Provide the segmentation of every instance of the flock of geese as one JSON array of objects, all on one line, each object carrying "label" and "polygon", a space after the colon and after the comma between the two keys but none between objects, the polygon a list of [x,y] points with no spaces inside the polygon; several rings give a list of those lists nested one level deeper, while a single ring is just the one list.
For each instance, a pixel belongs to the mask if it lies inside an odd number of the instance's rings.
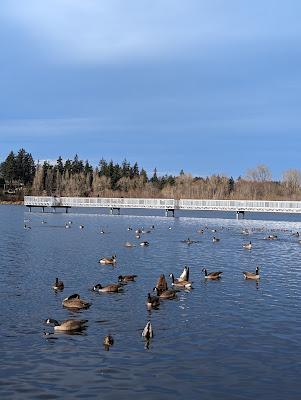
[{"label": "flock of geese", "polygon": [[[176,299],[179,291],[184,289],[188,290],[192,289],[192,282],[190,279],[188,266],[184,266],[182,273],[176,278],[173,273],[168,274],[171,281],[171,288],[169,288],[164,274],[160,275],[151,293],[147,293],[146,300],[147,309],[158,309],[161,301]],[[60,322],[52,318],[48,318],[45,323],[53,326],[54,332],[62,332],[69,333],[81,331],[86,328],[87,320],[68,319]],[[93,286],[92,291],[100,293],[117,293],[123,290],[124,286],[131,282],[135,282],[137,275],[118,275],[118,282],[105,285],[98,283]],[[77,292],[65,298],[62,302],[62,307],[75,311],[88,309],[91,305],[91,303],[81,298]],[[222,277],[223,271],[212,271],[208,272],[206,268],[202,268],[205,280],[218,280]],[[141,334],[148,342],[154,335],[152,324],[148,320]],[[260,278],[259,267],[257,266],[255,272],[243,271],[242,274],[245,279],[253,280],[258,282]],[[114,254],[110,257],[105,257],[98,260],[99,264],[115,266],[118,255]],[[109,334],[103,338],[104,349],[108,350],[114,343],[113,336]],[[52,289],[56,291],[60,291],[64,290],[64,283],[57,277],[52,285]],[[136,238],[140,238],[141,234],[151,232],[151,230],[144,230],[143,228],[135,230]],[[243,249],[252,250],[252,241],[243,244]],[[182,242],[190,245],[190,244],[199,242],[188,238]],[[270,235],[264,238],[270,240],[277,240],[277,235]],[[214,236],[212,240],[215,244],[220,241],[219,237]],[[125,242],[125,247],[136,247],[129,242]],[[139,244],[148,246],[150,242],[144,241]],[[240,233],[246,234],[250,234],[246,229]],[[70,227],[73,222],[68,222],[66,226]],[[292,235],[299,237],[299,232]],[[81,224],[80,229],[85,228]],[[127,230],[133,230],[129,226]],[[154,229],[153,225],[150,229]],[[216,233],[216,230],[211,231]]]}]

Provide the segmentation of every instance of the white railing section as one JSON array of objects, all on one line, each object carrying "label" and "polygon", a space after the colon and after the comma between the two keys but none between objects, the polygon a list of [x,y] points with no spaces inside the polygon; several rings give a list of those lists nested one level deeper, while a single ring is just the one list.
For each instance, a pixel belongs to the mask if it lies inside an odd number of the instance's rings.
[{"label": "white railing section", "polygon": [[183,210],[205,210],[228,211],[271,212],[294,213],[301,213],[301,201],[268,201],[262,200],[258,201],[248,200],[206,200],[184,199],[177,200],[173,199],[157,199],[135,198],[105,198],[61,197],[24,196],[24,205],[28,206],[53,207],[91,207],[114,208],[138,208],[174,210],[178,209]]}]

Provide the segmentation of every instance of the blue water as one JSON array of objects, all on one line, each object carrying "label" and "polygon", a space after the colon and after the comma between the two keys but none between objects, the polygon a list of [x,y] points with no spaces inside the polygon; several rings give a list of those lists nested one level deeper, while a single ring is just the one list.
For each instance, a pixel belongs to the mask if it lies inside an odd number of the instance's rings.
[{"label": "blue water", "polygon": [[[272,222],[272,215],[256,215],[257,219],[236,221],[233,214],[224,219],[208,213],[202,218],[195,218],[196,214],[181,214],[179,218],[168,218],[148,212],[146,216],[132,215],[115,216],[86,213],[29,213],[21,206],[0,206],[0,293],[1,299],[0,318],[0,399],[72,399],[76,398],[129,399],[136,395],[144,399],[172,399],[181,397],[196,399],[301,399],[300,371],[301,337],[301,263],[300,259],[301,245],[292,233],[301,230],[300,216],[283,216]],[[145,304],[147,293],[151,291],[161,273],[179,275],[185,265],[189,265],[194,290],[179,292],[176,300],[162,301],[158,310],[148,311]],[[69,318],[88,319],[87,329],[81,333],[73,335],[53,333],[53,328],[44,324],[44,320],[50,317],[61,321]],[[137,282],[127,284],[121,294],[97,294],[89,289],[97,283],[115,283],[119,274],[138,274]],[[93,304],[88,310],[73,312],[62,307],[61,300],[74,292]],[[206,282],[201,270],[204,266],[210,271],[224,271],[221,281]],[[243,280],[242,271],[254,271],[258,264],[261,269],[260,283]],[[148,319],[153,323],[154,336],[148,344],[140,335]],[[98,263],[100,257],[108,256],[117,253],[117,266],[103,266]],[[51,287],[56,275],[65,282],[64,292],[55,293]],[[138,227],[149,229],[153,224],[156,229],[137,240],[133,231]],[[107,352],[102,345],[103,337],[109,333],[114,337],[114,345]],[[189,246],[180,241],[188,237],[198,242]],[[242,244],[252,240],[253,250],[244,250]],[[273,241],[263,240],[269,234],[276,234],[279,238]],[[137,244],[135,248],[126,248],[122,245],[127,241]],[[150,247],[138,246],[141,240],[149,241]],[[252,233],[247,237],[240,232],[248,227]],[[214,235],[222,239],[217,243],[211,242]],[[71,228],[64,228],[67,221],[72,221]],[[24,229],[24,218],[31,229]],[[204,228],[204,234],[196,233],[199,228]],[[102,228],[106,233],[100,234]]]}]

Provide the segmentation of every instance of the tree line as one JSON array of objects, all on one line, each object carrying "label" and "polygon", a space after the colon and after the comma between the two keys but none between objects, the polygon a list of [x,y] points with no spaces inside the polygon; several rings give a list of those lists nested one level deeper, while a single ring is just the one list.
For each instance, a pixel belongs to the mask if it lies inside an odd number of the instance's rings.
[{"label": "tree line", "polygon": [[20,148],[17,154],[10,152],[5,161],[0,164],[0,183],[3,193],[9,188],[13,189],[20,199],[24,194],[29,195],[103,197],[140,197],[181,198],[226,199],[234,199],[301,200],[301,172],[296,169],[290,169],[284,172],[280,181],[273,180],[269,168],[263,164],[247,171],[245,175],[236,179],[222,175],[213,175],[205,177],[195,177],[181,170],[178,176],[168,175],[159,176],[155,168],[150,178],[144,168],[140,168],[136,161],[133,165],[125,159],[120,164],[112,161],[108,161],[102,158],[95,168],[87,161],[82,161],[76,154],[73,159],[64,160],[60,155],[55,164],[47,161],[35,163],[31,154]]}]

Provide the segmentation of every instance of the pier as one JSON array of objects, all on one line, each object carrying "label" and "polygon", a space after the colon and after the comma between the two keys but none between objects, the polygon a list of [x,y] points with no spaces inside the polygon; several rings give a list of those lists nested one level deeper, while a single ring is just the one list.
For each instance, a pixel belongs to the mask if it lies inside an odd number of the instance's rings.
[{"label": "pier", "polygon": [[83,207],[90,208],[108,208],[111,214],[120,214],[120,209],[160,209],[164,210],[166,216],[175,216],[176,210],[212,211],[221,211],[236,212],[236,219],[244,218],[245,212],[261,212],[284,213],[301,213],[301,201],[276,201],[254,200],[213,200],[191,199],[167,199],[145,198],[122,198],[78,197],[34,196],[24,196],[24,204],[31,212],[33,208],[41,208],[44,213],[47,207],[54,211],[58,208],[63,208],[67,212],[72,207],[79,208]]}]

